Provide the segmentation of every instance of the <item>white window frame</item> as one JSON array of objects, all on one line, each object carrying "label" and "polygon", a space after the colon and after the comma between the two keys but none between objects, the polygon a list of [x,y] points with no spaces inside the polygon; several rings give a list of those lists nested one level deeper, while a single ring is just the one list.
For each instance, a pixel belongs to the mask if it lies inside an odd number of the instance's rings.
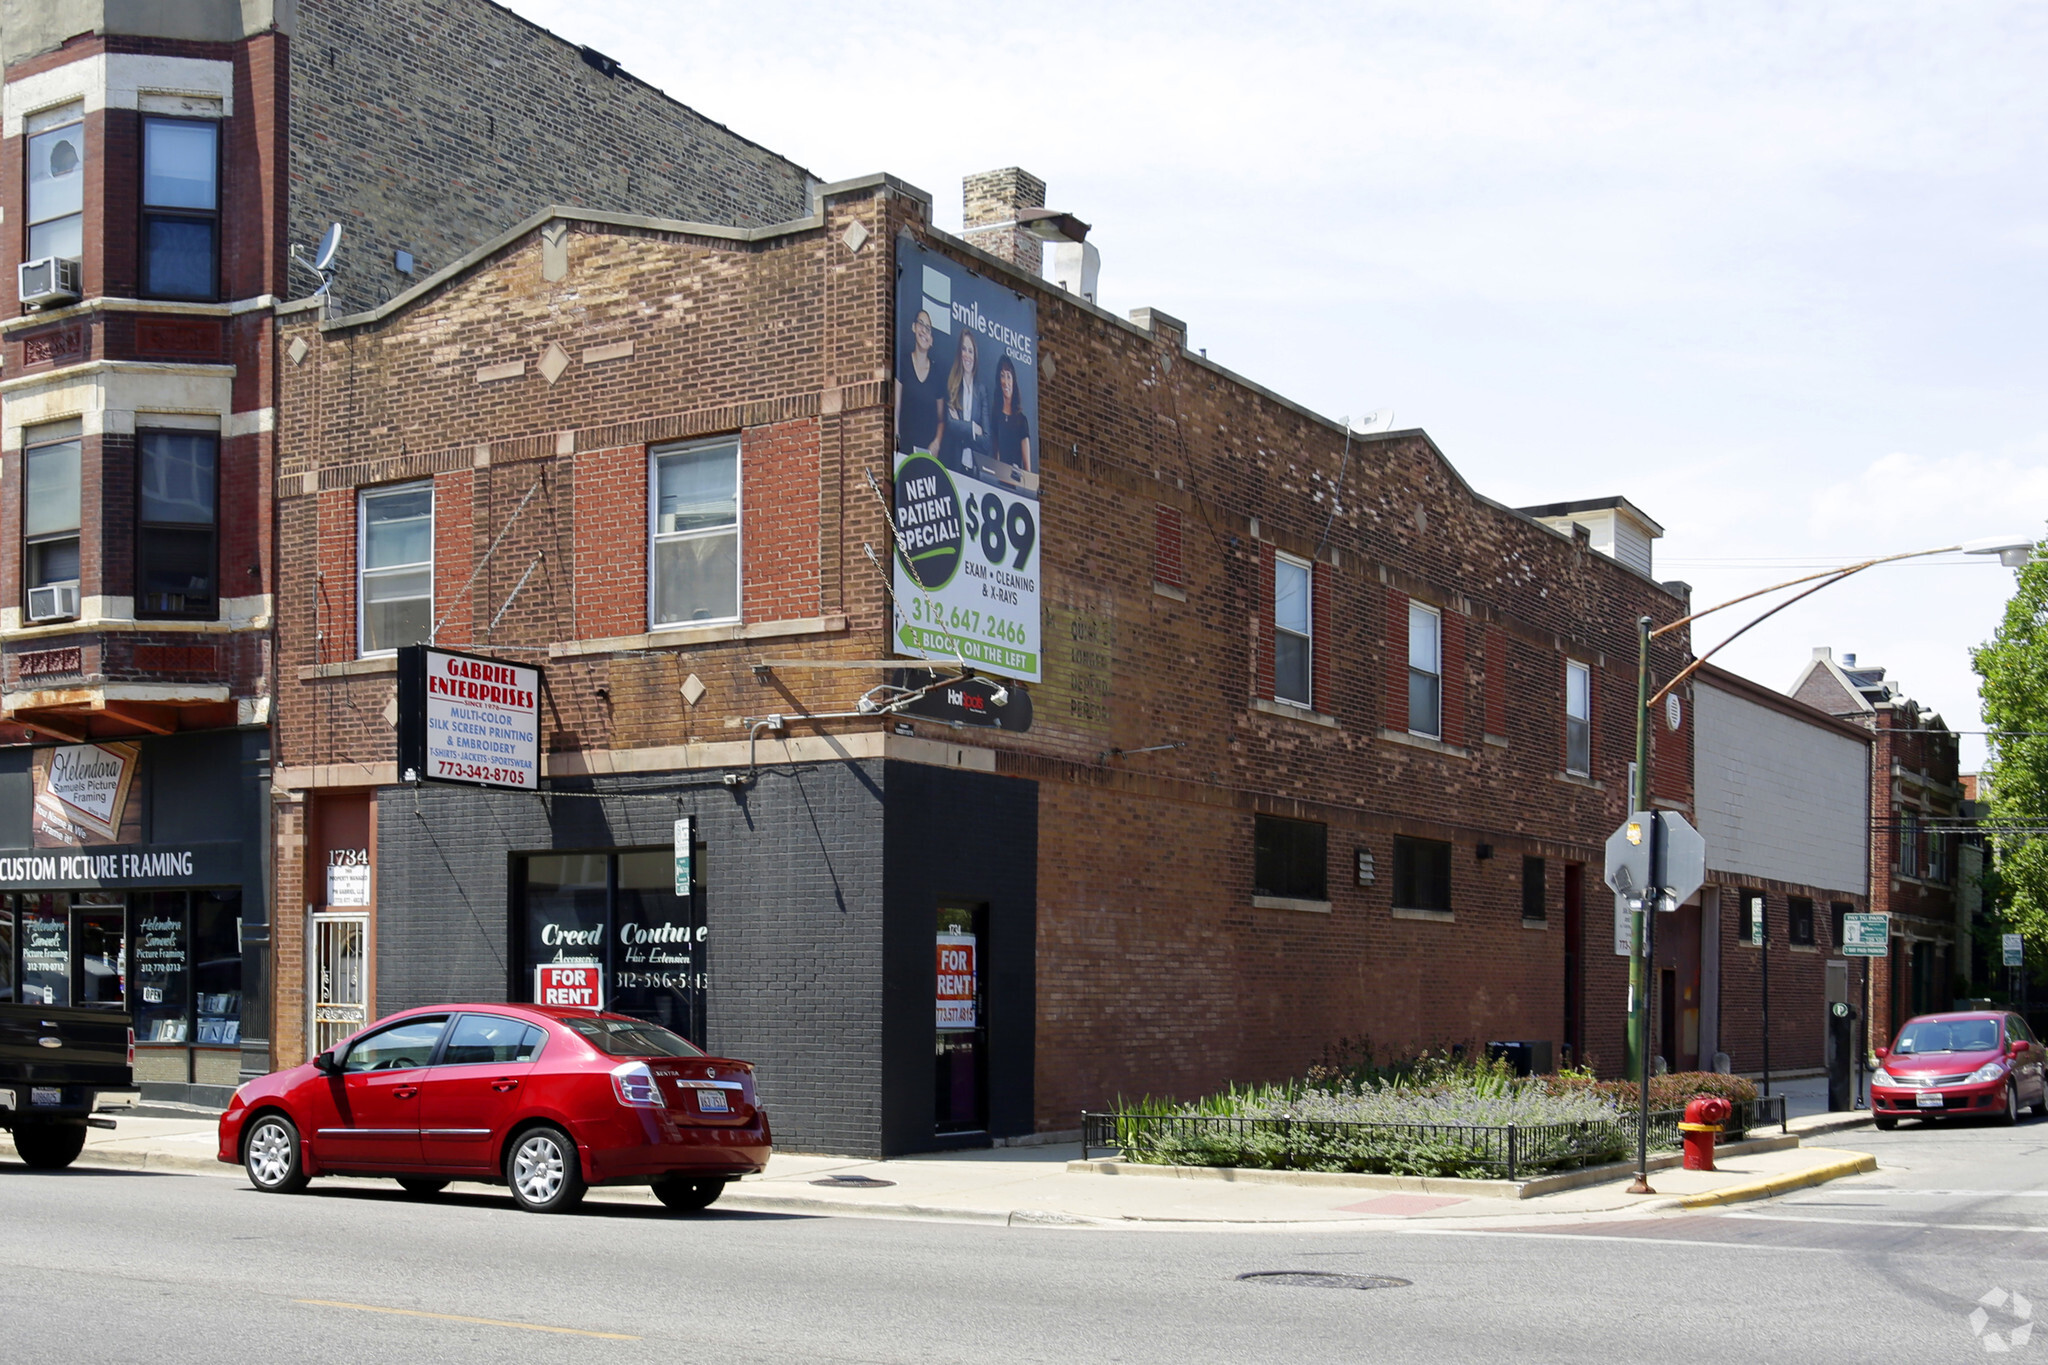
[{"label": "white window frame", "polygon": [[[1408,733],[1421,737],[1441,740],[1443,732],[1444,693],[1443,680],[1443,623],[1441,610],[1410,598],[1406,647],[1407,657],[1407,676],[1411,677],[1410,700],[1407,719]],[[1432,730],[1419,730],[1413,724],[1412,675],[1418,672],[1429,674],[1436,679],[1436,724]],[[1414,662],[1415,623],[1418,613],[1434,618],[1435,657],[1433,670],[1418,669]]]},{"label": "white window frame", "polygon": [[[1274,692],[1274,700],[1312,710],[1314,699],[1314,565],[1308,561],[1276,550],[1274,557],[1275,569],[1273,600],[1270,607],[1276,641]],[[1305,592],[1304,630],[1299,631],[1281,625],[1279,618],[1279,567],[1282,563],[1298,569],[1303,573]],[[1306,650],[1303,697],[1284,696],[1278,665],[1277,641],[1282,634],[1302,640]]]},{"label": "white window frame", "polygon": [[[435,618],[434,569],[438,527],[438,491],[432,478],[358,489],[355,558],[355,596],[357,624],[357,657],[362,658],[395,657],[397,648],[373,650],[366,649],[367,581],[371,574],[383,575],[417,571],[423,564],[428,571],[428,619],[431,625]],[[367,512],[370,502],[381,496],[425,487],[429,492],[428,543],[428,560],[372,570],[367,567]]]},{"label": "white window frame", "polygon": [[[646,468],[646,584],[645,617],[649,633],[737,623],[743,619],[745,572],[744,509],[744,443],[738,433],[703,439],[668,443],[648,448]],[[734,537],[735,575],[733,610],[729,616],[658,623],[655,619],[656,551],[657,544],[727,535]],[[659,509],[659,466],[661,457],[728,444],[734,448],[734,517],[729,527],[723,526],[662,535],[658,531]]]},{"label": "white window frame", "polygon": [[[1567,658],[1566,668],[1564,708],[1565,724],[1565,771],[1569,774],[1582,777],[1590,777],[1591,759],[1591,670],[1588,664]],[[1575,720],[1584,726],[1585,742],[1585,761],[1583,766],[1575,766],[1573,760],[1572,725]],[[1572,712],[1572,680],[1575,675],[1584,678],[1583,694],[1585,702],[1585,715],[1574,716]]]},{"label": "white window frame", "polygon": [[[23,154],[25,163],[30,153],[28,144],[35,139],[74,127],[79,129],[81,187],[89,168],[89,158],[84,137],[85,109],[83,99],[74,99],[27,116],[23,126]],[[83,253],[83,208],[68,214],[49,214],[40,219],[32,217],[30,207],[30,166],[24,163],[22,188],[23,192],[22,207],[24,227],[23,250],[28,251],[36,228],[74,218],[78,220],[80,237],[80,252]],[[61,253],[59,258],[80,259]]]}]

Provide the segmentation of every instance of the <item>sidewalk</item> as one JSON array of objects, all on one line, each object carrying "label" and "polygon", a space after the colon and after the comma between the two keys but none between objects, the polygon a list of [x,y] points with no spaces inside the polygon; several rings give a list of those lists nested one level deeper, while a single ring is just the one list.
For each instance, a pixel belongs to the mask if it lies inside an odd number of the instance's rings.
[{"label": "sidewalk", "polygon": [[[744,1212],[955,1220],[987,1224],[1093,1226],[1259,1225],[1270,1226],[1396,1224],[1422,1219],[1483,1223],[1681,1208],[1709,1201],[1759,1197],[1876,1168],[1871,1157],[1833,1147],[1800,1146],[1722,1156],[1714,1174],[1670,1169],[1652,1172],[1653,1196],[1629,1195],[1627,1177],[1521,1199],[1465,1193],[1459,1182],[1302,1176],[1267,1171],[1241,1181],[1207,1169],[1181,1175],[1159,1167],[1109,1176],[1078,1170],[1080,1148],[1070,1144],[918,1156],[883,1161],[777,1153],[766,1172],[733,1185],[715,1207]],[[240,1171],[214,1161],[216,1127],[211,1115],[189,1117],[117,1117],[117,1130],[92,1130],[80,1165],[241,1178]],[[1793,1121],[1793,1131],[1810,1137],[1869,1121],[1867,1114],[1821,1116]],[[651,1202],[648,1191],[631,1187],[594,1190],[593,1199]],[[0,1133],[0,1159],[12,1164],[13,1145]]]}]

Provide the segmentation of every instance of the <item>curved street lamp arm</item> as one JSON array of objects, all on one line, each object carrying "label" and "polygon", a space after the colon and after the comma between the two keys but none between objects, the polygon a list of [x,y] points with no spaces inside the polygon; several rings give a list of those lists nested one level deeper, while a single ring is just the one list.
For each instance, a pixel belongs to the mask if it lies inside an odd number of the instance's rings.
[{"label": "curved street lamp arm", "polygon": [[[1827,579],[1820,587],[1873,566],[1896,561],[1963,550],[1962,544],[1880,557],[1847,566],[1829,569],[1762,588],[1690,614],[1654,629],[1649,633],[1653,639],[1686,625],[1702,617],[1770,593],[1818,579]],[[1784,606],[1809,594],[1803,593],[1756,619],[1760,621]]]},{"label": "curved street lamp arm", "polygon": [[1655,705],[1729,644],[1776,613],[1869,565],[1862,565],[1839,571],[1831,577],[1789,598],[1753,619],[1688,665],[1648,699],[1646,709]]}]

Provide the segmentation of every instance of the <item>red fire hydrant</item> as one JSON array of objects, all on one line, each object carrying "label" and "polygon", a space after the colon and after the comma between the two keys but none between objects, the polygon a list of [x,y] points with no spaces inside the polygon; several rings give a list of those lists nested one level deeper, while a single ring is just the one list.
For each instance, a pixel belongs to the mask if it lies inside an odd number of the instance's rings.
[{"label": "red fire hydrant", "polygon": [[1715,1171],[1714,1157],[1715,1136],[1733,1111],[1728,1100],[1715,1096],[1697,1096],[1688,1103],[1678,1127],[1682,1133],[1684,1170]]}]

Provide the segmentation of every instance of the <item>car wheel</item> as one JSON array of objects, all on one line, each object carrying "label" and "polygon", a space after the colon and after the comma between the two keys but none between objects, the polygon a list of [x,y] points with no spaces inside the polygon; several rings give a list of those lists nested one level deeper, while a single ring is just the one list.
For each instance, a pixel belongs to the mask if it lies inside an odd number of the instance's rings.
[{"label": "car wheel", "polygon": [[2001,1126],[2012,1126],[2017,1123],[2019,1108],[2018,1103],[2017,1086],[2009,1080],[2004,1088],[2005,1100],[2003,1112],[1997,1117],[1996,1122]]},{"label": "car wheel", "polygon": [[262,1116],[251,1128],[244,1143],[244,1164],[251,1183],[258,1191],[272,1193],[294,1193],[304,1189],[310,1179],[304,1169],[299,1135],[294,1125],[282,1115],[273,1113]]},{"label": "car wheel", "polygon": [[542,1213],[566,1212],[582,1200],[586,1187],[575,1146],[560,1129],[549,1126],[527,1130],[518,1136],[507,1151],[503,1174],[517,1204],[524,1210]]},{"label": "car wheel", "polygon": [[721,1179],[695,1179],[672,1177],[654,1183],[652,1187],[654,1195],[667,1207],[682,1211],[703,1211],[720,1197],[728,1181]]},{"label": "car wheel", "polygon": [[2029,1106],[2031,1112],[2037,1117],[2048,1116],[2048,1084],[2044,1084],[2040,1097]]},{"label": "car wheel", "polygon": [[68,1167],[82,1151],[87,1130],[82,1123],[76,1124],[37,1122],[22,1125],[14,1130],[13,1137],[17,1151],[24,1164],[35,1169],[53,1170]]},{"label": "car wheel", "polygon": [[1874,1127],[1880,1131],[1891,1131],[1897,1128],[1898,1120],[1894,1117],[1877,1116],[1873,1118]]},{"label": "car wheel", "polygon": [[422,1177],[398,1177],[397,1182],[406,1193],[421,1197],[434,1195],[444,1189],[450,1183],[445,1179]]}]

